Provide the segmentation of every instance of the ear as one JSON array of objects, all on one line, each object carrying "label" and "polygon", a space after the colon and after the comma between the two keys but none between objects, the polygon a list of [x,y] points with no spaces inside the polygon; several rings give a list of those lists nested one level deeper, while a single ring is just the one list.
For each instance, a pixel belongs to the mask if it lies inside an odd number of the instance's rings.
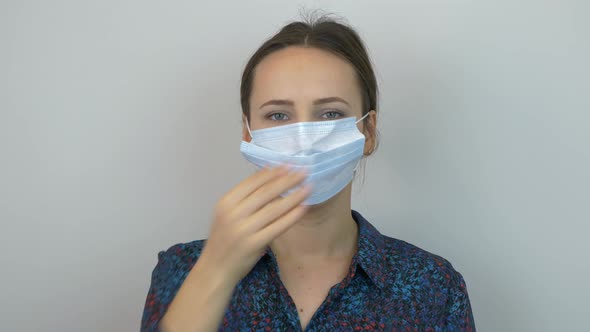
[{"label": "ear", "polygon": [[364,156],[368,156],[372,154],[376,147],[376,139],[377,141],[376,132],[377,132],[376,128],[377,122],[375,109],[368,112],[368,116],[363,120],[363,133],[365,137]]},{"label": "ear", "polygon": [[245,114],[242,114],[242,140],[248,142],[250,142],[252,138],[251,137],[247,127],[247,122],[248,124],[247,118]]}]

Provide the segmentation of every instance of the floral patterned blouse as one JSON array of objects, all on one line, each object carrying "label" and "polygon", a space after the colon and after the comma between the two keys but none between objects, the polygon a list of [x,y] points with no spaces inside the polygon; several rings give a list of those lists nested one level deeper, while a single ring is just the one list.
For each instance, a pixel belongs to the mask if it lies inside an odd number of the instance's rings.
[{"label": "floral patterned blouse", "polygon": [[[352,215],[358,226],[359,233],[357,251],[352,260],[347,276],[339,283],[334,285],[305,328],[305,332],[318,331],[476,331],[465,282],[461,274],[455,270],[449,261],[406,242],[383,235],[356,211],[352,210]],[[237,284],[218,331],[302,331],[296,306],[282,282],[276,260],[271,250],[267,248],[266,252],[249,273]],[[185,278],[199,257],[204,245],[204,239],[191,242],[178,244],[158,253],[158,262],[153,271],[141,323],[141,331],[158,331],[158,324]]]}]

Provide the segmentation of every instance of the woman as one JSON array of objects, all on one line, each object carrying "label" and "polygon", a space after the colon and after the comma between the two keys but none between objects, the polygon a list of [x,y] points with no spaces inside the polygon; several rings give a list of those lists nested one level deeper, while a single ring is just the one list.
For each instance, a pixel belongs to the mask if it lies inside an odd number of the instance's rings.
[{"label": "woman", "polygon": [[219,200],[208,239],[175,245],[158,255],[159,261],[153,272],[142,321],[142,331],[354,331],[358,330],[475,331],[473,318],[464,280],[448,261],[403,241],[381,235],[360,213],[351,210],[351,181],[361,158],[373,154],[376,144],[377,83],[369,58],[360,37],[349,27],[325,17],[308,23],[298,22],[289,24],[262,45],[249,61],[242,76],[241,97],[243,124],[242,154],[261,169],[240,183]]}]

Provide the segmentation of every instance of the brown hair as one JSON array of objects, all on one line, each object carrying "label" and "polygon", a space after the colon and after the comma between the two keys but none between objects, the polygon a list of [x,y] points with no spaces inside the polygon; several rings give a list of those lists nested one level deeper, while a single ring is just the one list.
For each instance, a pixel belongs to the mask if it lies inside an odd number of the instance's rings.
[{"label": "brown hair", "polygon": [[363,101],[362,116],[371,110],[377,111],[377,98],[378,90],[376,78],[366,49],[359,35],[349,26],[324,15],[317,18],[308,18],[304,22],[298,21],[287,24],[277,33],[261,45],[249,60],[243,71],[240,90],[241,103],[242,111],[248,120],[250,119],[250,99],[254,77],[255,68],[265,57],[271,53],[290,46],[313,47],[330,52],[343,58],[353,66],[356,72]]}]

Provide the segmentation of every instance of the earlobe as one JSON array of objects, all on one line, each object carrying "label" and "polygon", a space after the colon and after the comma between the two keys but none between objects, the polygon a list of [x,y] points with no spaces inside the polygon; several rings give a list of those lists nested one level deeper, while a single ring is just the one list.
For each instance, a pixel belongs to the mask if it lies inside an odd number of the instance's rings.
[{"label": "earlobe", "polygon": [[365,146],[364,156],[368,157],[369,156],[374,152],[374,142],[373,141],[369,142],[366,143],[370,143],[370,146]]}]

